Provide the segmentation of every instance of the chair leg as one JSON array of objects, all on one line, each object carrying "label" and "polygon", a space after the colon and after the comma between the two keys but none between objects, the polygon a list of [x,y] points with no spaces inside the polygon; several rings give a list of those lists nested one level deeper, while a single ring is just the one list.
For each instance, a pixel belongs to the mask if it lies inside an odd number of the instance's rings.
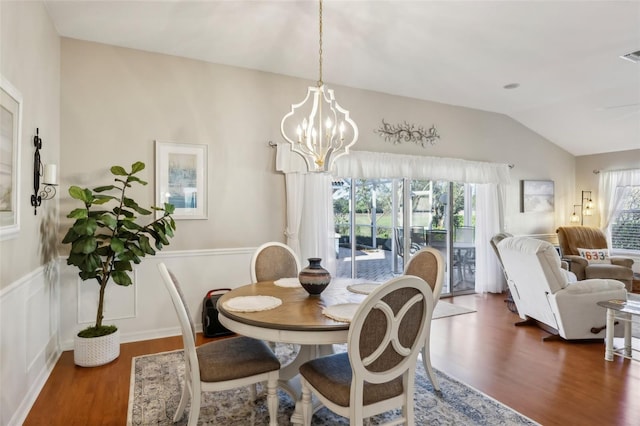
[{"label": "chair leg", "polygon": [[311,396],[311,392],[304,378],[301,378],[301,400],[302,404],[303,424],[305,426],[310,426],[313,413],[312,401]]},{"label": "chair leg", "polygon": [[173,419],[174,423],[178,422],[182,417],[188,401],[190,394],[190,385],[186,376],[184,382],[181,396],[179,404]]},{"label": "chair leg", "polygon": [[413,402],[413,391],[410,396],[405,394],[405,403],[402,409],[403,414],[406,421],[406,426],[411,426],[415,425],[415,420]]},{"label": "chair leg", "polygon": [[422,348],[422,355],[423,363],[425,371],[429,378],[433,386],[435,391],[440,391],[439,383],[436,377],[431,364],[430,355],[430,348],[428,340]]},{"label": "chair leg", "polygon": [[267,398],[269,417],[269,426],[277,426],[278,407],[277,386],[278,377],[276,373],[273,377],[268,380],[267,385]]},{"label": "chair leg", "polygon": [[188,422],[188,426],[196,426],[198,422],[199,415],[201,403],[201,391],[200,386],[194,386],[194,387],[191,398],[191,404]]}]

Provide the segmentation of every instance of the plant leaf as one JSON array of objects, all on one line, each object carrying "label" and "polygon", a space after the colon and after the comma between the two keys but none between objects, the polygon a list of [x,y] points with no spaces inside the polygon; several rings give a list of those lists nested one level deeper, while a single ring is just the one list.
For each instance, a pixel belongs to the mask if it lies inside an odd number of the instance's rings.
[{"label": "plant leaf", "polygon": [[131,174],[134,174],[144,169],[145,168],[145,164],[142,162],[138,161],[132,164],[132,169]]},{"label": "plant leaf", "polygon": [[123,167],[119,166],[112,166],[110,170],[112,174],[120,176],[127,176],[128,174]]},{"label": "plant leaf", "polygon": [[113,271],[112,275],[111,276],[114,282],[119,285],[124,286],[128,286],[132,284],[131,278],[129,276],[127,272],[123,271]]},{"label": "plant leaf", "polygon": [[108,186],[103,186],[97,187],[93,189],[96,192],[102,192],[114,189],[117,188],[113,185],[106,185]]},{"label": "plant leaf", "polygon": [[130,176],[129,179],[130,182],[137,182],[142,185],[147,185],[147,182],[142,180],[137,177],[133,176]]},{"label": "plant leaf", "polygon": [[140,238],[140,248],[147,254],[153,255],[155,254],[155,250],[151,247],[149,238],[147,236],[143,235]]},{"label": "plant leaf", "polygon": [[87,218],[88,216],[88,212],[86,208],[78,208],[73,210],[65,217],[74,219]]},{"label": "plant leaf", "polygon": [[77,186],[71,186],[69,189],[69,193],[72,198],[77,199],[84,202],[89,204],[92,202],[93,198],[92,192],[88,189],[83,189]]},{"label": "plant leaf", "polygon": [[78,253],[89,254],[94,252],[97,248],[97,242],[94,236],[86,236],[78,238],[72,244],[71,253]]},{"label": "plant leaf", "polygon": [[111,238],[110,248],[116,253],[120,253],[124,251],[125,250],[125,246],[123,241],[116,237]]},{"label": "plant leaf", "polygon": [[93,235],[97,227],[97,223],[95,219],[91,218],[84,219],[77,219],[72,228],[78,235]]},{"label": "plant leaf", "polygon": [[114,263],[114,270],[117,271],[132,271],[131,263],[128,261],[117,261],[115,262]]},{"label": "plant leaf", "polygon": [[114,216],[110,213],[106,213],[101,216],[100,215],[100,220],[111,229],[115,228],[117,224],[117,221]]},{"label": "plant leaf", "polygon": [[96,195],[93,200],[93,204],[97,204],[99,205],[104,204],[112,200],[117,200],[117,198],[113,196],[107,195]]},{"label": "plant leaf", "polygon": [[69,228],[65,236],[62,241],[63,244],[66,244],[71,243],[79,237],[79,235],[72,229],[74,228]]}]

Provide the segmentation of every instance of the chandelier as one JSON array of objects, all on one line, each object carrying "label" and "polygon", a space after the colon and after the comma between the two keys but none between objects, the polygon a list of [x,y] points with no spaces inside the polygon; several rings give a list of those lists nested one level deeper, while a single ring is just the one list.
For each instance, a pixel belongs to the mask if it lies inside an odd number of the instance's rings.
[{"label": "chandelier", "polygon": [[291,144],[291,150],[304,158],[309,172],[325,172],[330,171],[336,159],[348,153],[350,147],[356,143],[358,136],[358,129],[356,124],[349,116],[349,112],[343,108],[336,102],[333,90],[326,88],[322,80],[322,0],[319,0],[319,78],[315,87],[310,86],[304,100],[297,104],[292,104],[290,112],[285,115],[281,122],[281,133],[285,140]]}]

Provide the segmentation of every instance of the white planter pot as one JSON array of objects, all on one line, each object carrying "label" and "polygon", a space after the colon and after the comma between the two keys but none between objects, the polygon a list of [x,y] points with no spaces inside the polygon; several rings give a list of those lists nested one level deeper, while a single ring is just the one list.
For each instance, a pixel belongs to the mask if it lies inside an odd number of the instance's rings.
[{"label": "white planter pot", "polygon": [[120,352],[120,333],[118,329],[116,332],[105,336],[90,338],[83,338],[76,335],[74,338],[74,361],[76,365],[84,367],[90,367],[103,365],[109,363],[117,358]]}]

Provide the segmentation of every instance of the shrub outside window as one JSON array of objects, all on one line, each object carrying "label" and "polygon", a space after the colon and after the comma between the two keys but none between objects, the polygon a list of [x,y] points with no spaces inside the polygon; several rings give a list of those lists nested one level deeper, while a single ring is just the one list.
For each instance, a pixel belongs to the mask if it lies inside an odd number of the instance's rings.
[{"label": "shrub outside window", "polygon": [[630,191],[626,194],[619,210],[614,214],[614,219],[611,224],[612,248],[618,250],[627,250],[640,252],[640,186],[633,186]]}]

